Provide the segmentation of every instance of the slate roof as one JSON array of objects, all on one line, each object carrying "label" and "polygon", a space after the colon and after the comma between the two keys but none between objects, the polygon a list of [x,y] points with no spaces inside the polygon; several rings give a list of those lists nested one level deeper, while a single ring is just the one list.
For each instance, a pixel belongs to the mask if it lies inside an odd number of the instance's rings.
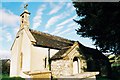
[{"label": "slate roof", "polygon": [[60,50],[64,48],[65,47],[72,46],[74,42],[75,41],[73,41],[63,38],[57,36],[51,35],[47,33],[45,33],[38,31],[30,29],[29,30],[32,34],[36,41],[35,47],[36,46],[40,46],[54,49],[59,49]]},{"label": "slate roof", "polygon": [[[87,58],[85,59],[89,59],[90,55],[93,59],[98,60],[108,60],[108,58],[103,54],[101,54],[103,53],[99,51],[99,50],[87,47],[86,47],[80,43],[78,41],[78,45],[79,47],[78,52],[79,52]],[[65,56],[62,56],[67,50],[71,48],[72,47],[67,47],[69,48],[62,49],[54,55],[51,59],[54,60],[61,59]]]},{"label": "slate roof", "polygon": [[62,55],[66,52],[68,52],[66,51],[72,47],[68,47],[63,49],[62,49],[55,54],[51,59],[51,60],[62,59],[64,57]]}]

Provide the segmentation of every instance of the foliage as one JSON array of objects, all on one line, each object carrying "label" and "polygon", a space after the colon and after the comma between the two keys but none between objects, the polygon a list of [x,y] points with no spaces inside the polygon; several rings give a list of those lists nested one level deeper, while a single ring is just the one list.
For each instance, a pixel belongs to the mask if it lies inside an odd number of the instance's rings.
[{"label": "foliage", "polygon": [[[80,19],[78,20],[73,20],[79,24],[79,28],[77,29],[76,30],[78,35],[92,39],[94,42],[94,46],[95,44],[97,48],[98,46],[102,52],[110,52],[118,54],[120,53],[120,2],[116,3],[94,3],[96,2],[92,3],[93,2],[89,3],[77,2],[73,2],[74,7],[76,8],[76,12],[77,14],[80,18]],[[81,16],[83,18],[81,19]]]},{"label": "foliage", "polygon": [[2,71],[2,75],[0,75],[1,78],[2,76],[2,79],[0,80],[26,80],[24,78],[18,77],[9,77],[10,73],[10,60],[8,59],[3,59],[5,60],[0,60],[0,61],[2,64],[1,65]]},{"label": "foliage", "polygon": [[4,74],[9,75],[10,69],[10,60],[8,59],[4,60],[1,60],[2,64],[2,74]]}]

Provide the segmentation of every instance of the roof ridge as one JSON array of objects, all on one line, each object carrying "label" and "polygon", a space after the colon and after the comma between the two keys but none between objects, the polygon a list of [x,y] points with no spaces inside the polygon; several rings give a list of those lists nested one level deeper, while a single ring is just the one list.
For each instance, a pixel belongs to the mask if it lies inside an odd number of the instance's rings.
[{"label": "roof ridge", "polygon": [[[54,40],[57,39],[58,41],[61,41],[62,40],[63,42],[66,42],[66,43],[73,43],[74,41],[73,40],[70,40],[59,36],[56,36],[48,33],[42,32],[41,31],[37,31],[37,30],[29,29],[30,31],[33,31],[34,33],[36,33],[36,34],[42,34],[42,35],[45,35],[50,37],[55,37],[53,38]],[[61,40],[60,39],[61,39]]]}]

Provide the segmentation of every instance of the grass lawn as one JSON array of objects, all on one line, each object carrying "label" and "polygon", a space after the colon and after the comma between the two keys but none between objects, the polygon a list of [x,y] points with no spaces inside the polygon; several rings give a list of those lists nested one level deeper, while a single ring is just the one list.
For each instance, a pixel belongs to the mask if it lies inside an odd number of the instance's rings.
[{"label": "grass lawn", "polygon": [[18,77],[9,77],[8,75],[4,74],[4,75],[0,75],[1,76],[2,76],[2,79],[0,80],[26,80],[24,78]]}]

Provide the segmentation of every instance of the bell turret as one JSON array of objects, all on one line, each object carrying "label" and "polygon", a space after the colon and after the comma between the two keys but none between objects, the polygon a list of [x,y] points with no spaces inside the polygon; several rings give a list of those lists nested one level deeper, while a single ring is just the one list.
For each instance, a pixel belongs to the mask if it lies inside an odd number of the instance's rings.
[{"label": "bell turret", "polygon": [[27,28],[29,29],[29,24],[30,26],[29,22],[29,18],[30,14],[28,10],[27,9],[28,4],[27,3],[24,7],[24,11],[20,16],[20,29]]}]

